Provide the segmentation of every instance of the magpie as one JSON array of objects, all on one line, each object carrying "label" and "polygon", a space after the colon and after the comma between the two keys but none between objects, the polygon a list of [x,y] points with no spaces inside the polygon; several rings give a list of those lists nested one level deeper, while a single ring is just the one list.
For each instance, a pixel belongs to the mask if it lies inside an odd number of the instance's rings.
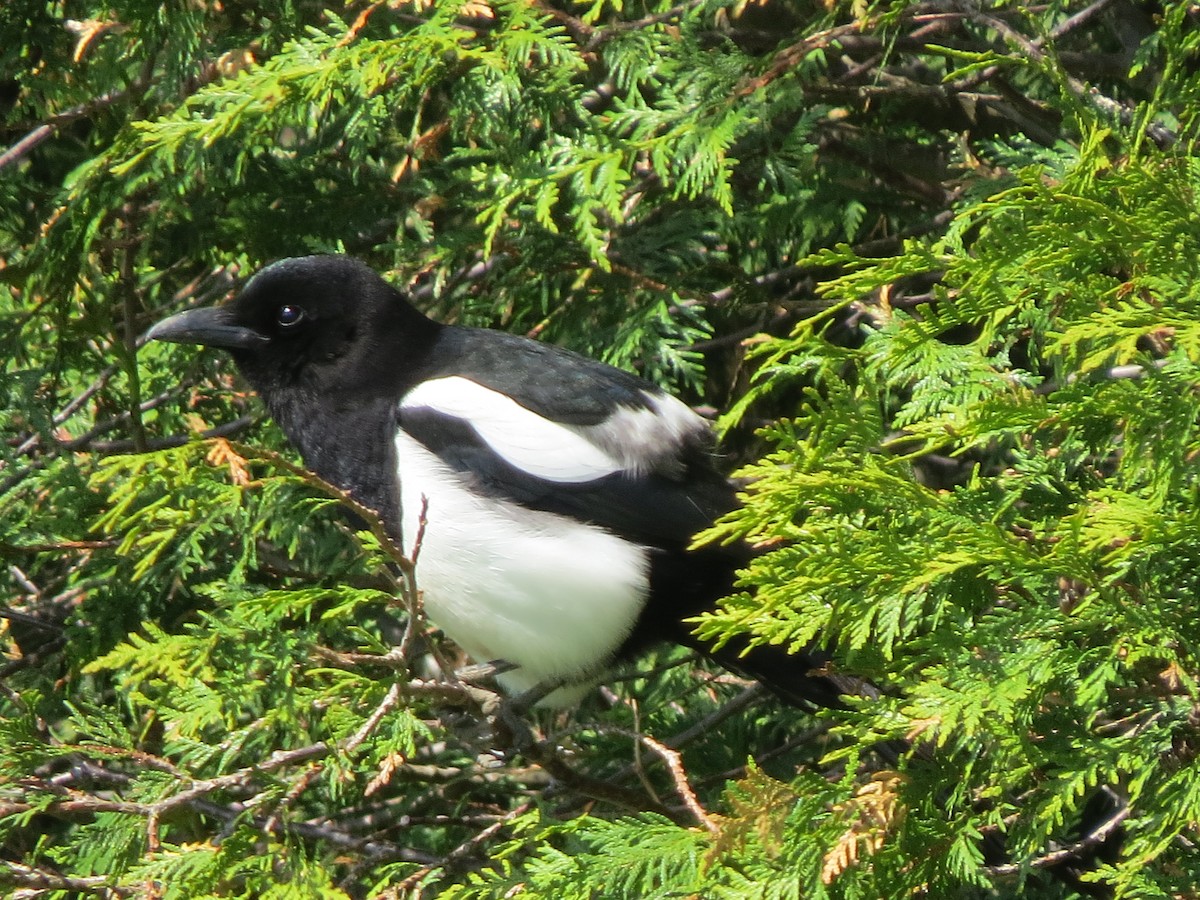
[{"label": "magpie", "polygon": [[472,657],[511,665],[497,680],[511,694],[558,683],[549,703],[563,706],[580,698],[613,665],[660,641],[673,641],[699,650],[727,667],[757,678],[786,700],[803,705],[839,706],[845,682],[822,672],[818,655],[733,643],[716,650],[697,639],[686,621],[734,590],[736,573],[754,553],[745,543],[690,549],[692,537],[738,503],[735,490],[715,466],[713,437],[706,421],[678,399],[632,374],[552,345],[497,331],[441,324],[428,318],[363,262],[344,256],[322,255],[280,260],[256,274],[230,305],[190,309],[155,324],[147,338],[225,348],[310,469],[378,513],[396,544],[417,557],[416,579],[428,617]]}]

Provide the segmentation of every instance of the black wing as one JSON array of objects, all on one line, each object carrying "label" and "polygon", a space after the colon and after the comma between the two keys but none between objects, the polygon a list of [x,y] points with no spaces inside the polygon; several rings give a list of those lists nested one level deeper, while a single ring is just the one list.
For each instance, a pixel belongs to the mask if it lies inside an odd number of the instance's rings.
[{"label": "black wing", "polygon": [[454,330],[454,368],[426,374],[425,380],[401,400],[398,425],[480,492],[601,526],[632,540],[654,546],[685,547],[693,535],[736,504],[734,489],[714,468],[709,425],[680,402],[634,376],[555,347],[492,333]]}]

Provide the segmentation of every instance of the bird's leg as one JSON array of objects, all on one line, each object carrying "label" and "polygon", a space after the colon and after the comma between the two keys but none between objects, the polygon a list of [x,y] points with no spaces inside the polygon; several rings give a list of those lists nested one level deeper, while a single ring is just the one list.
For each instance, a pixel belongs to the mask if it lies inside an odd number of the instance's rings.
[{"label": "bird's leg", "polygon": [[501,744],[507,745],[513,752],[524,754],[534,759],[541,759],[543,754],[538,751],[538,741],[524,715],[539,702],[567,683],[566,679],[546,679],[532,688],[514,697],[504,697],[495,709],[491,719],[494,731]]},{"label": "bird's leg", "polygon": [[565,678],[553,678],[540,682],[528,690],[505,702],[513,714],[522,715],[527,712],[535,705],[560,688],[565,686],[569,681]]}]

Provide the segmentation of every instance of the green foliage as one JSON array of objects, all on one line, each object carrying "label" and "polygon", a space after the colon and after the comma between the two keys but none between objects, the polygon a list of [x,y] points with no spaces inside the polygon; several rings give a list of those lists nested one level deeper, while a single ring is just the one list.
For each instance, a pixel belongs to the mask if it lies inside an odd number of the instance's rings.
[{"label": "green foliage", "polygon": [[[1196,160],[1199,32],[1195,4],[820,4],[790,0],[561,4],[507,0],[339,6],[272,0],[233,4],[11,0],[0,8],[0,429],[0,525],[6,657],[0,669],[0,884],[26,896],[303,897],[1073,897],[1088,889],[1123,897],[1191,896],[1199,889],[1197,735],[1200,400],[1200,167]],[[324,250],[363,256],[438,318],[526,333],[610,360],[720,413],[728,460],[746,479],[746,505],[706,537],[762,545],[737,594],[695,624],[709,638],[829,648],[832,668],[874,682],[880,694],[816,716],[780,707],[677,651],[663,651],[570,714],[536,711],[517,724],[492,716],[494,697],[449,675],[464,660],[414,613],[411,575],[361,509],[292,465],[281,438],[218,355],[138,341],[149,323],[183,306],[217,301],[268,260]]]},{"label": "green foliage", "polygon": [[[1191,763],[1200,632],[1194,614],[1198,421],[1195,327],[1200,171],[1190,159],[1151,153],[1132,159],[1115,159],[1112,134],[1092,134],[1064,169],[1027,168],[1013,186],[959,212],[945,237],[882,264],[863,266],[824,285],[827,294],[858,306],[870,324],[857,349],[830,342],[828,322],[815,318],[767,348],[767,364],[813,373],[802,416],[770,429],[775,451],[748,470],[747,504],[717,531],[790,542],[758,559],[745,575],[747,591],[701,622],[701,632],[717,638],[748,631],[757,640],[800,647],[817,637],[839,648],[848,666],[887,686],[889,699],[860,704],[860,726],[934,747],[938,767],[958,767],[955,792],[929,804],[927,777],[908,781],[906,829],[932,825],[955,813],[980,813],[981,797],[1002,805],[973,826],[1004,824],[1009,849],[1028,854],[1078,827],[1101,785],[1136,812],[1124,823],[1127,857],[1104,874],[1119,888],[1187,892],[1194,876],[1187,836],[1195,829],[1195,806],[1173,791],[1195,783]],[[937,275],[936,302],[905,308],[892,286],[925,273]],[[1162,860],[1148,877],[1141,852]],[[1169,802],[1158,791],[1173,784]]]}]

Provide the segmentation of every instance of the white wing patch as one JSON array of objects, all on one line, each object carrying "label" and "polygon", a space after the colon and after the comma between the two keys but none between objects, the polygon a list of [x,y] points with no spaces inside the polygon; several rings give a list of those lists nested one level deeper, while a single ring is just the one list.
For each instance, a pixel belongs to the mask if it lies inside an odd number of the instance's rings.
[{"label": "white wing patch", "polygon": [[572,427],[553,422],[522,406],[508,396],[461,376],[448,376],[421,383],[404,397],[401,406],[406,409],[430,409],[468,422],[495,453],[510,464],[535,477],[565,483],[581,483],[595,480],[623,470],[622,461]]},{"label": "white wing patch", "polygon": [[690,445],[706,446],[712,436],[708,423],[684,403],[671,395],[641,391],[649,408],[622,407],[600,424],[578,428],[592,444],[615,457],[623,470],[633,474],[661,471],[672,474],[683,466],[680,461],[681,451]]},{"label": "white wing patch", "polygon": [[402,399],[402,409],[426,408],[469,422],[483,440],[506,462],[537,478],[564,483],[585,483],[620,471],[634,476],[656,471],[674,475],[682,467],[681,452],[688,446],[707,446],[711,435],[708,423],[675,396],[643,390],[646,407],[619,406],[606,420],[595,425],[577,426],[553,422],[514,401],[508,396],[462,376],[448,376],[421,383]]}]

